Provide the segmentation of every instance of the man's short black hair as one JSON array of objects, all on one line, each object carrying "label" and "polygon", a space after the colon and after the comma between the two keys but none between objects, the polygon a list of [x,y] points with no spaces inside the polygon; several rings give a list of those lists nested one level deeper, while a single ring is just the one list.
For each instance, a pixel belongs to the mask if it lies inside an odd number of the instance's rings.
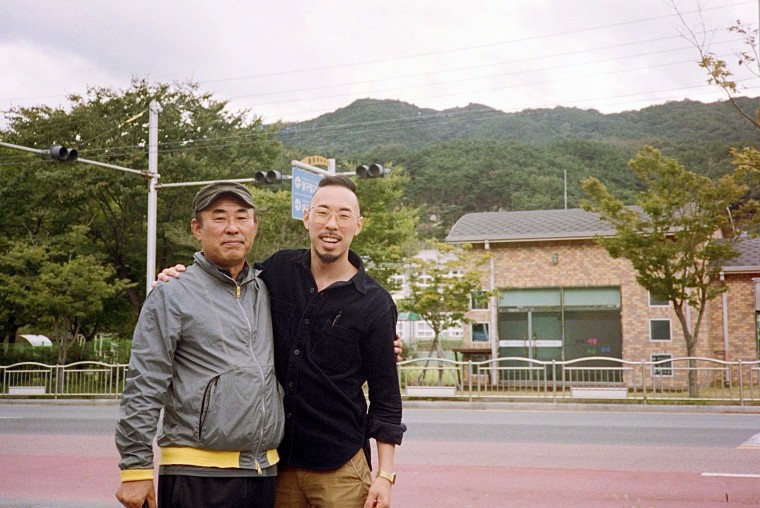
[{"label": "man's short black hair", "polygon": [[323,177],[318,184],[318,188],[321,188],[331,186],[339,186],[346,187],[354,193],[356,193],[356,187],[355,183],[351,179],[346,176],[342,175],[329,175]]}]

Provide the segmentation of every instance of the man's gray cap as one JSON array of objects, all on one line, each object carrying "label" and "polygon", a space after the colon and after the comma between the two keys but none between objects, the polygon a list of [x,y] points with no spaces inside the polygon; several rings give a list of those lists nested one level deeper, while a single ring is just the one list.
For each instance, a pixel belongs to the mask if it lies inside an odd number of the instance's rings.
[{"label": "man's gray cap", "polygon": [[216,182],[203,187],[196,195],[193,201],[193,211],[197,213],[209,207],[215,200],[224,195],[228,195],[239,200],[249,208],[256,208],[252,196],[246,187],[238,183],[228,182]]}]

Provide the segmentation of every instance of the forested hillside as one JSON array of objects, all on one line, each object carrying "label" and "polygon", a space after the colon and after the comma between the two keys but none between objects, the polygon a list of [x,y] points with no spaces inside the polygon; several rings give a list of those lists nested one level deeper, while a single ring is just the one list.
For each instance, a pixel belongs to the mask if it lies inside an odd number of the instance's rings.
[{"label": "forested hillside", "polygon": [[[482,105],[440,111],[420,108],[404,102],[364,99],[308,122],[283,125],[278,137],[290,150],[306,154],[318,154],[337,159],[339,168],[350,168],[355,162],[379,162],[403,168],[411,178],[406,191],[406,202],[420,208],[420,233],[442,237],[459,216],[472,211],[513,210],[560,208],[565,206],[564,178],[567,174],[567,207],[576,207],[583,196],[579,182],[587,176],[598,176],[615,194],[630,197],[637,189],[627,164],[644,145],[653,145],[691,170],[715,177],[731,168],[729,153],[731,147],[758,146],[759,132],[727,102],[706,104],[694,101],[673,102],[640,110],[611,114],[565,107],[504,113]],[[757,108],[758,99],[742,98],[737,102],[751,116]]]}]

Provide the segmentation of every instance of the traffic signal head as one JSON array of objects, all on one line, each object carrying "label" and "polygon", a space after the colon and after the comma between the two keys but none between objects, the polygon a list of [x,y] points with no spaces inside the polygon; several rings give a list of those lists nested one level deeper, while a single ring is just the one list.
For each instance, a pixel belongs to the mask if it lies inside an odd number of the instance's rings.
[{"label": "traffic signal head", "polygon": [[70,149],[64,146],[58,145],[52,145],[47,152],[47,157],[53,160],[68,162],[75,162],[78,158],[78,151],[75,149]]},{"label": "traffic signal head", "polygon": [[254,173],[254,183],[258,185],[271,184],[278,183],[282,181],[282,176],[281,172],[274,170],[270,170],[268,171],[258,171]]},{"label": "traffic signal head", "polygon": [[369,165],[364,164],[356,167],[356,173],[357,177],[361,179],[368,178],[381,178],[385,176],[390,173],[389,169],[384,167],[383,165],[374,163]]}]

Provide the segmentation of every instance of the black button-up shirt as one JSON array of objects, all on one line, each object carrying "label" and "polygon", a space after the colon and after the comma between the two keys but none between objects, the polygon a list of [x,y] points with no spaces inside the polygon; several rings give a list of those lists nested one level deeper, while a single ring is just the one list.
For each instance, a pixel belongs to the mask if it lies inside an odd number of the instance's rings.
[{"label": "black button-up shirt", "polygon": [[[319,292],[310,270],[310,252],[306,250],[283,250],[256,266],[262,269],[260,276],[266,283],[270,293],[274,333],[276,374],[285,392],[284,403],[286,418],[285,434],[279,449],[284,464],[316,470],[332,470],[343,465],[362,448],[370,437],[382,442],[400,444],[405,427],[401,422],[402,406],[393,344],[397,311],[394,303],[387,291],[365,273],[360,257],[353,252],[349,252],[349,261],[360,270],[348,281],[338,282]],[[368,386],[369,410],[362,386],[366,381]]]}]

